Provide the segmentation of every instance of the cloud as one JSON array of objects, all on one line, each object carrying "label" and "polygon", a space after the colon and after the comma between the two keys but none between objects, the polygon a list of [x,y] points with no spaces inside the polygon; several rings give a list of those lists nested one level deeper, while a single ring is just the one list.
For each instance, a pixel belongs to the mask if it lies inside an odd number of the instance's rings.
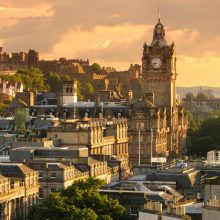
[{"label": "cloud", "polygon": [[43,5],[48,5],[47,9],[49,13],[53,12],[48,20],[48,16],[33,16],[28,15],[24,18],[18,19],[14,25],[9,27],[5,26],[0,32],[1,39],[4,39],[4,46],[11,49],[27,49],[31,46],[42,52],[51,52],[56,44],[67,34],[75,30],[90,31],[94,31],[95,27],[100,26],[107,26],[111,27],[125,24],[136,25],[151,25],[155,23],[158,4],[161,8],[162,20],[170,31],[181,29],[198,30],[201,36],[200,43],[204,42],[204,40],[211,40],[219,34],[218,23],[219,14],[218,7],[220,4],[217,0],[212,0],[212,5],[209,0],[181,1],[167,0],[163,1],[129,0],[113,0],[109,1],[97,0],[62,0],[64,1],[57,0],[35,1],[15,1],[13,0],[7,1],[1,0],[0,5],[7,7],[24,8],[39,8]]},{"label": "cloud", "polygon": [[[157,20],[157,10],[159,5],[161,9],[161,20],[166,29],[166,35],[168,42],[175,41],[177,52],[181,72],[184,70],[192,74],[196,69],[200,72],[204,72],[204,78],[209,65],[218,65],[220,54],[220,34],[219,23],[220,15],[219,11],[220,3],[218,0],[186,0],[182,1],[170,0],[113,0],[109,1],[97,0],[37,0],[19,0],[0,0],[0,17],[1,21],[0,28],[0,39],[6,51],[26,51],[30,48],[36,49],[43,58],[57,58],[62,56],[89,59],[101,62],[105,65],[112,65],[121,68],[127,68],[130,63],[140,63],[141,61],[143,42],[151,43],[152,37],[152,30]],[[203,69],[197,66],[200,64],[204,66],[203,58],[207,64]],[[211,67],[214,76],[216,77],[215,70]],[[181,82],[185,81],[180,75]],[[188,61],[190,67],[186,67]],[[194,62],[189,62],[192,58]],[[217,60],[213,61],[215,56]]]}]

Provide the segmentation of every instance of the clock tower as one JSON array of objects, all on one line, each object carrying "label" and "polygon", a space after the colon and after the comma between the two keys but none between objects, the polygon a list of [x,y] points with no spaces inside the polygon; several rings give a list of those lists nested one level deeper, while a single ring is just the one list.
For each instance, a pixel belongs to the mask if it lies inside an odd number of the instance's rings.
[{"label": "clock tower", "polygon": [[155,98],[154,100],[154,104],[159,107],[166,107],[168,112],[174,110],[176,105],[176,59],[174,51],[174,43],[169,45],[166,40],[165,35],[165,31],[164,27],[159,18],[158,17],[158,22],[155,26],[153,33],[153,39],[150,45],[148,45],[145,42],[143,46],[142,67],[142,77],[141,81],[142,89],[143,93],[153,93]]},{"label": "clock tower", "polygon": [[142,67],[142,77],[139,81],[142,89],[142,94],[151,94],[154,98],[152,104],[158,109],[166,109],[166,120],[168,128],[167,139],[167,152],[175,155],[185,151],[185,140],[187,127],[186,126],[187,120],[184,112],[182,108],[176,99],[176,79],[177,75],[176,70],[176,66],[175,47],[174,43],[168,44],[166,40],[165,29],[159,18],[158,17],[158,21],[154,28],[153,33],[153,37],[152,41],[150,45],[148,45],[145,42],[143,46]]}]

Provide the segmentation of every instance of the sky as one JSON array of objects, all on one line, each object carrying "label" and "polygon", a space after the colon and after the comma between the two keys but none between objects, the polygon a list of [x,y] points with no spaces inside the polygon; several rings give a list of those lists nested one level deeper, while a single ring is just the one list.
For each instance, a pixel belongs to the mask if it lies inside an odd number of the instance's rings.
[{"label": "sky", "polygon": [[143,44],[146,40],[147,45],[151,43],[154,25],[157,23],[158,11],[160,7],[161,21],[164,25],[166,30],[166,38],[169,43],[175,42],[176,48],[178,77],[177,86],[211,86],[220,87],[220,30],[219,26],[220,16],[219,10],[220,6],[220,0],[111,0],[107,1],[99,0],[21,0],[0,0],[0,44],[6,52],[28,51],[30,49],[34,49],[39,52],[41,59],[57,59],[61,57],[89,59],[91,63],[97,62],[104,66],[114,66],[118,70],[127,70],[131,63],[141,63]]}]

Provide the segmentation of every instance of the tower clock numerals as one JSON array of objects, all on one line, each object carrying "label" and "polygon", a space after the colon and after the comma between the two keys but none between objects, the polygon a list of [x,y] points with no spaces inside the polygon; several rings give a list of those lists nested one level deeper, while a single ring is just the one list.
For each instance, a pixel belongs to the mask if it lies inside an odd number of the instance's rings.
[{"label": "tower clock numerals", "polygon": [[153,68],[157,69],[160,68],[160,67],[162,63],[160,58],[156,58],[152,59],[152,62],[151,63]]}]

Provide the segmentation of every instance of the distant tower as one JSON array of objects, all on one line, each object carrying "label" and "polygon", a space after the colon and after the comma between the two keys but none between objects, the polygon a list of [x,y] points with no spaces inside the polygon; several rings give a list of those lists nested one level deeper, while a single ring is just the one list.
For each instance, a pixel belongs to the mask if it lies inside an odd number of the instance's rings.
[{"label": "distant tower", "polygon": [[34,50],[32,50],[30,49],[27,55],[28,63],[29,66],[33,65],[38,63],[39,59],[39,53]]},{"label": "distant tower", "polygon": [[77,102],[77,81],[73,80],[75,81],[66,81],[63,83],[62,92],[62,104],[65,105],[69,105]]}]

